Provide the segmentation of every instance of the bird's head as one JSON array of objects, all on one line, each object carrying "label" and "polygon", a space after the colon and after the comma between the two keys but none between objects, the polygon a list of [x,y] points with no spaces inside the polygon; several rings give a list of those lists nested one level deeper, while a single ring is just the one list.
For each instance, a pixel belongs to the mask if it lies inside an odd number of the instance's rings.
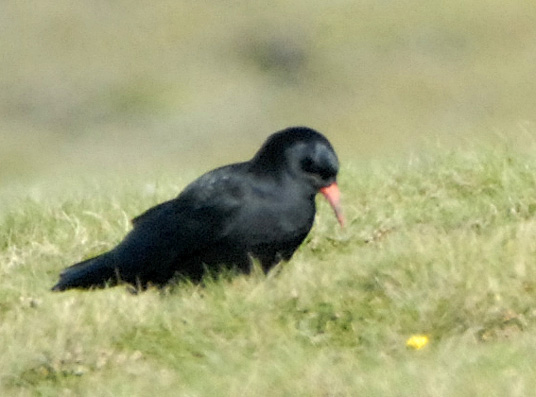
[{"label": "bird's head", "polygon": [[324,195],[332,207],[341,226],[345,224],[340,205],[340,194],[336,179],[339,168],[338,158],[333,148],[327,138],[315,130],[305,127],[291,127],[271,135],[252,160],[252,168],[265,174],[279,175],[285,172],[289,173],[293,178],[310,187],[315,193],[319,192]]}]

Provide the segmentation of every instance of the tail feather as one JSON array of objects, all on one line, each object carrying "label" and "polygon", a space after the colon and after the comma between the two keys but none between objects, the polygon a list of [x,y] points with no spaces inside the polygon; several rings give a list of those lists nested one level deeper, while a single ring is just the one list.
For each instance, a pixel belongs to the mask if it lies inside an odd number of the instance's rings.
[{"label": "tail feather", "polygon": [[60,279],[56,285],[52,288],[52,291],[61,291],[73,288],[79,288],[86,289],[94,287],[103,287],[107,285],[112,285],[117,283],[116,269],[114,263],[113,255],[109,252],[73,265],[65,269],[60,275]]}]

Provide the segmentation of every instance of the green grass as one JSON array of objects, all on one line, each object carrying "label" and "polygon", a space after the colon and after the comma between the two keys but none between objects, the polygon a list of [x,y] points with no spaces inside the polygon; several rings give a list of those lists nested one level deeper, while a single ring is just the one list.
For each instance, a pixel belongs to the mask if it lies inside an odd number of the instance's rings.
[{"label": "green grass", "polygon": [[[197,395],[524,396],[536,389],[534,328],[535,320],[536,161],[525,148],[534,149],[536,8],[533,1],[379,2],[375,0],[330,2],[292,1],[274,3],[165,1],[104,4],[59,0],[39,3],[3,2],[0,33],[0,182],[0,395],[16,395]],[[345,166],[341,173],[348,227],[340,231],[329,208],[321,201],[316,227],[291,262],[267,277],[226,274],[202,287],[185,283],[164,293],[152,290],[135,297],[122,288],[84,293],[49,293],[61,268],[114,246],[130,228],[129,219],[152,205],[174,196],[203,169],[248,157],[268,134],[286,126],[304,124],[320,130],[332,140]],[[422,351],[407,350],[404,342],[413,334],[428,334],[432,340]],[[490,149],[482,146],[504,139],[515,149]],[[483,144],[469,149],[466,137]],[[412,150],[430,153],[411,157]]]},{"label": "green grass", "polygon": [[[0,395],[18,396],[47,395],[130,396],[134,395],[355,396],[525,396],[536,390],[536,269],[534,265],[536,254],[536,159],[507,149],[476,148],[417,157],[405,162],[381,162],[371,165],[346,164],[339,175],[349,225],[340,231],[328,206],[319,199],[319,212],[315,228],[292,260],[267,276],[226,274],[201,286],[184,283],[163,292],[152,290],[134,296],[122,287],[98,291],[54,293],[49,291],[62,267],[115,245],[129,228],[128,219],[155,203],[174,196],[189,180],[162,175],[156,184],[142,177],[128,181],[58,182],[55,189],[44,183],[28,191],[3,191],[0,195],[0,342]],[[405,342],[413,334],[429,334],[431,342],[421,350],[406,349]]]}]

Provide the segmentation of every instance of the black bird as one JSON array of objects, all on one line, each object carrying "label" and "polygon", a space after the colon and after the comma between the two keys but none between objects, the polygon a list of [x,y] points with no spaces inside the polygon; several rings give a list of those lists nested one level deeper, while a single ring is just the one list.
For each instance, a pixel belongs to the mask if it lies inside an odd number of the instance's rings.
[{"label": "black bird", "polygon": [[117,246],[108,252],[66,268],[60,275],[60,281],[51,289],[58,291],[74,288],[86,288],[112,286],[121,281],[144,289],[150,284],[161,286],[177,275],[198,282],[207,271],[216,271],[223,266],[234,266],[242,271],[249,272],[254,257],[266,272],[281,260],[289,260],[311,229],[315,215],[315,196],[319,191],[325,196],[333,208],[341,227],[344,222],[339,203],[339,191],[336,181],[339,165],[335,152],[328,140],[317,131],[304,127],[294,127],[272,134],[251,160],[221,167],[204,174],[184,189],[176,198],[151,208],[133,220],[133,229]]}]

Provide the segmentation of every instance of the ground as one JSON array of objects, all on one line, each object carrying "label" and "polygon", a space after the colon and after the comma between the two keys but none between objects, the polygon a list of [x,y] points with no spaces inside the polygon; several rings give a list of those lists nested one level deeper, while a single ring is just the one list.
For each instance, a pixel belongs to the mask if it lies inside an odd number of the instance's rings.
[{"label": "ground", "polygon": [[[165,176],[150,190],[145,179],[121,183],[79,184],[68,193],[46,192],[46,186],[36,185],[31,193],[4,193],[1,198],[11,210],[3,213],[1,228],[0,274],[2,361],[0,365],[2,395],[145,395],[156,392],[162,395],[374,395],[471,396],[529,395],[536,385],[535,319],[536,183],[536,160],[505,148],[475,147],[462,152],[445,151],[406,162],[383,162],[367,166],[343,165],[340,181],[348,224],[342,231],[321,197],[315,227],[294,258],[266,276],[256,269],[250,276],[228,273],[199,285],[182,282],[163,291],[154,289],[133,296],[125,287],[94,291],[49,292],[62,267],[113,246],[130,227],[128,220],[147,207],[175,195],[188,181]],[[430,341],[419,350],[405,345],[413,335],[426,335]]]}]

